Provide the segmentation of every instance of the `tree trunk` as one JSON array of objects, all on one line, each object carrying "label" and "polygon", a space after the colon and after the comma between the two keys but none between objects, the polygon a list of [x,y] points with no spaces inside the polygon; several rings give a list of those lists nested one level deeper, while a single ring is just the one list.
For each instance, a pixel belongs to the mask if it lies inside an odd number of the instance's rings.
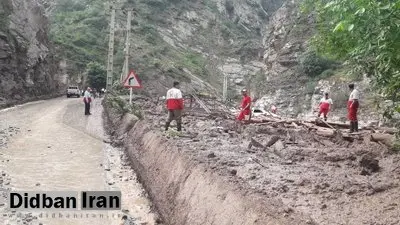
[{"label": "tree trunk", "polygon": [[394,135],[386,134],[377,133],[373,133],[372,135],[371,133],[371,141],[383,143],[385,145],[389,147],[393,147],[394,142],[395,138]]},{"label": "tree trunk", "polygon": [[318,135],[326,137],[334,137],[336,133],[336,131],[332,129],[322,128],[318,128],[316,132]]}]

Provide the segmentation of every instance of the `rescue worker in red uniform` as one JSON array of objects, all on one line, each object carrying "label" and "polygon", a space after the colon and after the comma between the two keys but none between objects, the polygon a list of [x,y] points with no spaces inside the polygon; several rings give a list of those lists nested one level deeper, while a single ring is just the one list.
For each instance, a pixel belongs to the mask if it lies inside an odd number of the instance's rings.
[{"label": "rescue worker in red uniform", "polygon": [[333,103],[331,98],[329,98],[329,94],[326,92],[325,91],[324,96],[320,101],[319,105],[319,109],[318,118],[322,115],[321,114],[324,116],[324,120],[327,121],[327,117],[328,113],[330,110]]},{"label": "rescue worker in red uniform", "polygon": [[184,108],[184,102],[181,91],[179,89],[179,81],[178,83],[177,81],[173,83],[173,88],[169,89],[166,96],[166,100],[168,112],[168,117],[167,121],[165,125],[165,128],[166,132],[169,128],[170,124],[174,119],[177,123],[177,131],[181,131],[182,127],[182,118],[181,120],[182,115],[182,111]]},{"label": "rescue worker in red uniform", "polygon": [[248,90],[244,89],[242,91],[243,98],[241,104],[240,112],[237,118],[237,120],[242,121],[246,116],[250,116],[251,112],[251,99],[249,95],[248,97],[247,91]]},{"label": "rescue worker in red uniform", "polygon": [[357,89],[355,89],[355,85],[353,84],[349,84],[349,88],[351,91],[347,105],[348,113],[348,118],[350,121],[350,132],[358,132],[358,121],[357,114],[359,106],[359,93]]}]

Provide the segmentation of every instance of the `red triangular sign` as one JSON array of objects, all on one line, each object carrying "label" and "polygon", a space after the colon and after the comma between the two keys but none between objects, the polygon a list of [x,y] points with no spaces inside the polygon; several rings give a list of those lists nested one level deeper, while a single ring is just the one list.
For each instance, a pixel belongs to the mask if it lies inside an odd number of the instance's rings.
[{"label": "red triangular sign", "polygon": [[142,88],[142,86],[139,80],[137,75],[136,74],[132,69],[130,72],[123,83],[123,86],[127,88]]}]

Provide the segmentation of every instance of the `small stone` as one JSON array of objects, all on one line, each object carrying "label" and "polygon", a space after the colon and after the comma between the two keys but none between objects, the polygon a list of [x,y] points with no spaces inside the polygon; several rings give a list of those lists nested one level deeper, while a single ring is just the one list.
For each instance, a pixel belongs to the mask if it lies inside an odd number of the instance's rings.
[{"label": "small stone", "polygon": [[215,153],[211,152],[213,153],[208,154],[207,157],[210,158],[215,158],[216,157]]},{"label": "small stone", "polygon": [[36,183],[36,186],[40,186],[41,184],[40,183]]},{"label": "small stone", "polygon": [[287,206],[284,210],[285,213],[292,213],[294,210],[292,208],[288,207]]},{"label": "small stone", "polygon": [[237,175],[237,170],[233,169],[230,171],[230,174],[234,176]]},{"label": "small stone", "polygon": [[327,207],[326,203],[325,205],[324,203],[322,206],[321,204],[321,209],[326,209]]},{"label": "small stone", "polygon": [[26,131],[30,132],[32,130],[29,129]]},{"label": "small stone", "polygon": [[210,137],[218,137],[218,135],[216,133],[212,132],[211,134],[210,132]]},{"label": "small stone", "polygon": [[123,209],[122,212],[125,213],[129,213],[129,210],[127,209]]},{"label": "small stone", "polygon": [[47,148],[51,148],[51,146],[47,146]]}]

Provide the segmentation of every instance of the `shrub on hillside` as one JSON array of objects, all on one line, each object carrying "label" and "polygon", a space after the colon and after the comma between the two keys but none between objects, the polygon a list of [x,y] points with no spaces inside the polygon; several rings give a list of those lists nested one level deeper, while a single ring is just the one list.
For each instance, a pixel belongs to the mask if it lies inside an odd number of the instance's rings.
[{"label": "shrub on hillside", "polygon": [[229,15],[233,15],[234,13],[234,8],[233,1],[231,0],[225,0],[225,6],[226,10]]},{"label": "shrub on hillside", "polygon": [[300,69],[302,73],[310,77],[317,77],[321,75],[325,70],[332,69],[336,67],[335,62],[326,58],[320,56],[314,51],[309,51],[305,53],[300,57]]}]

